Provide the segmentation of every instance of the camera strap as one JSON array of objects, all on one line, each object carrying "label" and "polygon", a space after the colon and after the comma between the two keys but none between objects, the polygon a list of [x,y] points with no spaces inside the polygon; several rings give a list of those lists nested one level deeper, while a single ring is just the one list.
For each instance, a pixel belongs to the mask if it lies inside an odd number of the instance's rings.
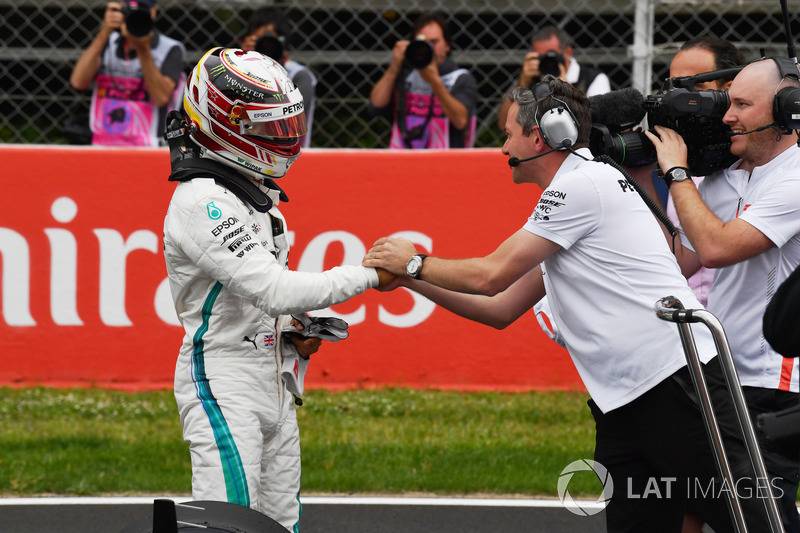
[{"label": "camera strap", "polygon": [[[117,82],[117,78],[128,78],[120,75],[123,71],[122,65],[126,62],[138,59],[135,50],[129,50],[127,43],[120,31],[116,31],[105,45],[101,57],[107,61],[107,69],[110,81],[114,89],[120,94],[125,93],[132,95],[143,93],[144,87],[144,79],[142,75],[138,79],[138,85],[134,88],[125,86],[121,87]],[[151,47],[155,47],[155,43],[151,42]],[[155,36],[152,41],[157,41]],[[118,60],[124,63],[116,62]]]},{"label": "camera strap", "polygon": [[427,115],[423,123],[415,126],[409,131],[406,122],[407,117],[406,108],[406,79],[410,73],[404,68],[398,77],[397,88],[398,97],[397,116],[397,120],[403,141],[407,149],[412,149],[411,141],[422,138],[433,115],[434,103],[434,95],[431,91],[429,107]]}]

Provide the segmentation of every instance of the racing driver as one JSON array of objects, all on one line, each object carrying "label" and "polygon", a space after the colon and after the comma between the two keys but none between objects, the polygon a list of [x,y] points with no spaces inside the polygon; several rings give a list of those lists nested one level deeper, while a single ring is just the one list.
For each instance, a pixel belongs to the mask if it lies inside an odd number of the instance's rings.
[{"label": "racing driver", "polygon": [[166,136],[171,145],[172,181],[178,181],[164,223],[164,250],[172,297],[185,334],[176,365],[174,387],[184,438],[190,447],[193,499],[231,502],[259,510],[291,531],[299,530],[300,450],[295,404],[282,372],[286,358],[304,360],[319,348],[320,338],[291,336],[283,333],[289,326],[303,327],[289,315],[328,307],[390,281],[394,277],[386,272],[354,265],[337,267],[319,274],[287,270],[288,249],[286,223],[276,205],[287,197],[272,180],[283,177],[300,154],[300,138],[307,132],[301,94],[280,64],[256,52],[218,48],[206,52],[192,71],[184,91],[184,111],[170,114]]}]

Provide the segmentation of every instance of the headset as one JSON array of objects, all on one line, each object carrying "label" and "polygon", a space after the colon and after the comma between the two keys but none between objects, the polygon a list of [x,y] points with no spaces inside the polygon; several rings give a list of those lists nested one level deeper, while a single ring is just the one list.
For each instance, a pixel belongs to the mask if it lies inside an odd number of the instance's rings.
[{"label": "headset", "polygon": [[509,158],[508,165],[513,168],[524,162],[530,161],[546,155],[555,151],[568,150],[575,153],[571,148],[577,143],[579,132],[579,126],[577,120],[566,102],[555,97],[552,92],[548,82],[544,81],[538,83],[531,88],[537,105],[534,117],[538,114],[538,101],[549,96],[551,100],[555,100],[559,105],[544,112],[540,119],[535,119],[543,140],[551,149],[528,158],[520,159],[513,157]]},{"label": "headset", "polygon": [[[773,104],[773,120],[776,125],[785,128],[790,131],[795,130],[800,130],[800,88],[794,87],[787,87],[776,92]],[[776,62],[781,76],[781,84],[786,77],[800,80],[800,75],[797,64],[797,56],[790,26],[787,0],[780,0],[781,10],[784,26],[784,32],[787,44],[787,57],[775,57],[771,58]],[[765,55],[762,48],[762,56]]]},{"label": "headset", "polygon": [[[794,58],[777,57],[763,58],[763,48],[761,60],[773,60],[779,69],[780,81],[776,89],[773,101],[772,116],[772,122],[749,131],[738,133],[730,133],[730,137],[751,134],[773,128],[778,134],[778,139],[783,135],[800,129],[800,87],[788,87],[778,90],[785,79],[790,78],[796,82],[800,81],[800,73]],[[797,143],[800,145],[800,138]]]},{"label": "headset", "polygon": [[[773,104],[773,119],[775,124],[788,130],[796,130],[800,129],[800,88],[796,87],[786,87],[776,92]],[[781,82],[787,78],[792,78],[796,81],[800,81],[800,72],[795,61],[790,58],[784,57],[772,57],[778,67],[780,74]]]},{"label": "headset", "polygon": [[[568,150],[575,155],[588,161],[588,159],[571,148],[577,143],[579,132],[579,123],[566,102],[555,97],[547,81],[537,83],[531,88],[537,105],[540,100],[548,96],[560,104],[548,110],[536,122],[543,140],[551,149],[526,159],[510,158],[508,164],[513,168],[524,162],[529,161],[559,150]],[[642,198],[648,207],[665,226],[674,240],[678,233],[673,224],[655,201],[651,199],[641,187],[628,173],[625,169],[606,155],[601,155],[594,160],[611,165],[621,173],[629,184]],[[538,108],[534,115],[538,114]]]},{"label": "headset", "polygon": [[552,92],[548,82],[539,82],[531,89],[537,102],[548,96],[560,104],[544,112],[541,118],[536,121],[543,139],[547,145],[554,149],[568,149],[575,145],[578,139],[579,127],[577,120],[566,102],[555,97]]}]

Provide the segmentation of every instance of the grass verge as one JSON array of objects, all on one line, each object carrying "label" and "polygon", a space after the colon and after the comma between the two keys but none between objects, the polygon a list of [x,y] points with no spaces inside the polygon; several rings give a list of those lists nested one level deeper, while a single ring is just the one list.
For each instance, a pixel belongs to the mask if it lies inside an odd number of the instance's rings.
[{"label": "grass verge", "polygon": [[[562,392],[502,393],[464,393],[428,390],[386,389],[336,392],[310,391],[298,412],[303,458],[303,492],[487,494],[556,495],[556,486],[561,469],[576,459],[592,458],[594,425],[586,406],[587,394]],[[133,393],[92,389],[1,388],[0,393],[0,495],[80,494],[189,493],[191,476],[188,449],[182,438],[172,391]],[[576,475],[570,483],[571,494],[597,495],[600,486],[596,478]]]}]

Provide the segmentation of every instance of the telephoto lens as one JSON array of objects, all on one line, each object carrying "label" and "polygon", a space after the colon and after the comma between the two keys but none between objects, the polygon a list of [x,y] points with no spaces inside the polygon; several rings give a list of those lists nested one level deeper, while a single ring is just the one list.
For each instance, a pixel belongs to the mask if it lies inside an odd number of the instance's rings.
[{"label": "telephoto lens", "polygon": [[144,37],[152,32],[154,24],[149,7],[145,5],[141,5],[135,2],[131,2],[122,10],[125,17],[125,23],[129,34],[138,38]]},{"label": "telephoto lens", "polygon": [[409,65],[415,69],[420,69],[429,65],[433,59],[434,53],[433,46],[426,40],[419,38],[410,42],[405,53],[405,60]]}]

